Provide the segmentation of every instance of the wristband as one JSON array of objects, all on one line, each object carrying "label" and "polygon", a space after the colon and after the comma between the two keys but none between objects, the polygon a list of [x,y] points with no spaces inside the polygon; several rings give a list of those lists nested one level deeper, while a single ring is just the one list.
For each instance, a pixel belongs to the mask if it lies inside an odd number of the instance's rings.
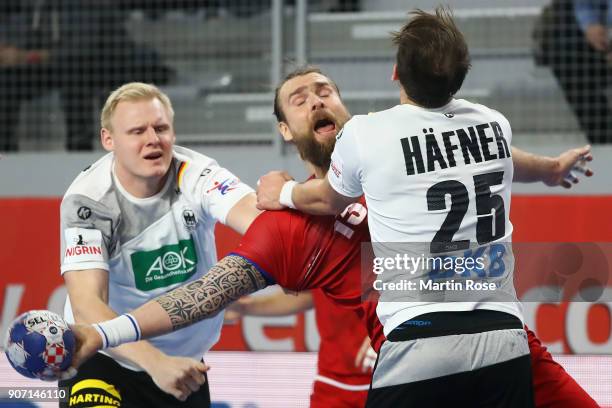
[{"label": "wristband", "polygon": [[140,328],[135,318],[129,314],[124,314],[116,318],[92,325],[98,331],[103,343],[102,349],[119,346],[120,345],[127,342],[131,342],[140,340],[141,336]]},{"label": "wristband", "polygon": [[289,208],[296,209],[292,199],[292,192],[294,188],[298,183],[293,180],[285,182],[281,190],[279,199],[279,203]]}]

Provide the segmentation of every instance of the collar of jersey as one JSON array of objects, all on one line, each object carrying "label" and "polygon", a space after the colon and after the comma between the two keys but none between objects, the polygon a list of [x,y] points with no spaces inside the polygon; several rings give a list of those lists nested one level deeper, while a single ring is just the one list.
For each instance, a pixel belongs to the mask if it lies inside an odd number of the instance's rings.
[{"label": "collar of jersey", "polygon": [[408,108],[422,111],[437,112],[445,112],[452,108],[452,105],[455,103],[456,99],[452,98],[449,103],[443,106],[436,108],[427,108],[411,104],[406,103],[398,105],[396,106],[404,107],[408,107]]},{"label": "collar of jersey", "polygon": [[173,179],[172,175],[169,175],[163,187],[159,192],[152,196],[143,198],[136,197],[129,193],[122,185],[116,175],[115,171],[114,160],[111,167],[112,178],[118,190],[127,200],[136,204],[145,205],[154,203],[161,197],[166,193]]}]

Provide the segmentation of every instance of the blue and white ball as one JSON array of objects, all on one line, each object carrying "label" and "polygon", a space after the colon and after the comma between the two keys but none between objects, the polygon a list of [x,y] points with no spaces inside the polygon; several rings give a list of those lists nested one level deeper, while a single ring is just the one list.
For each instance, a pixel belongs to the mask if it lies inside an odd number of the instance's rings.
[{"label": "blue and white ball", "polygon": [[10,327],[5,346],[5,353],[10,363],[16,371],[28,378],[37,378],[47,381],[53,381],[58,379],[61,372],[65,370],[70,366],[75,346],[75,337],[68,325],[59,315],[49,311],[37,310],[22,314],[14,320]]}]

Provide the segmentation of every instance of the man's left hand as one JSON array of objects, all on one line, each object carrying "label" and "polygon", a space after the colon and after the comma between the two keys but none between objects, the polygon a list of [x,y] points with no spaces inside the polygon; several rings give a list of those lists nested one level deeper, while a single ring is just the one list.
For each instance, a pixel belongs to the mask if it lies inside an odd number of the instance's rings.
[{"label": "man's left hand", "polygon": [[590,144],[580,148],[571,149],[559,155],[556,159],[556,164],[553,171],[544,179],[544,183],[549,186],[561,186],[568,189],[579,182],[578,174],[582,174],[587,177],[591,177],[594,173],[586,164],[594,159],[593,158]]}]

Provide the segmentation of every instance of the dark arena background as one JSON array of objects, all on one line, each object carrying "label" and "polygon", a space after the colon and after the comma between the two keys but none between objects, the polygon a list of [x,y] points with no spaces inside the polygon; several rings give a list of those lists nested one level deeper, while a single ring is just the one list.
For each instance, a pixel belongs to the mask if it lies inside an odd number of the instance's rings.
[{"label": "dark arena background", "polygon": [[[14,0],[0,2],[0,289],[0,335],[3,341],[9,324],[19,313],[38,308],[62,313],[66,292],[60,272],[59,204],[66,189],[79,172],[104,154],[99,138],[99,112],[109,92],[125,82],[139,81],[157,84],[173,100],[177,143],[212,157],[254,188],[259,177],[271,170],[285,169],[299,181],[309,176],[294,147],[281,141],[272,109],[274,87],[294,65],[314,63],[335,80],[351,113],[359,115],[397,105],[399,89],[390,79],[395,53],[389,34],[402,26],[411,8],[433,9],[438,3],[432,0],[258,0]],[[600,295],[586,300],[542,295],[552,283],[533,278],[517,282],[517,293],[524,302],[525,323],[533,329],[554,357],[602,407],[612,407],[612,178],[612,135],[609,79],[612,61],[612,26],[606,26],[600,67],[588,58],[567,56],[573,44],[589,41],[574,18],[551,18],[551,9],[564,1],[534,0],[456,0],[449,2],[470,49],[472,67],[457,97],[481,103],[505,114],[513,129],[512,145],[533,153],[554,157],[571,148],[592,144],[594,177],[584,178],[570,189],[534,184],[514,184],[510,218],[514,226],[513,243],[547,245],[551,254],[563,253],[578,275],[590,265],[571,256],[576,250],[581,260],[594,245],[602,253]],[[206,356],[213,408],[265,408],[308,407],[316,368],[319,338],[313,309],[284,317],[245,316],[224,324],[220,340]],[[50,402],[9,400],[8,389],[54,385],[20,377],[0,354],[0,406],[58,406]],[[224,257],[241,239],[227,227],[216,225],[217,256]],[[569,277],[560,271],[557,286],[562,288]]]}]

